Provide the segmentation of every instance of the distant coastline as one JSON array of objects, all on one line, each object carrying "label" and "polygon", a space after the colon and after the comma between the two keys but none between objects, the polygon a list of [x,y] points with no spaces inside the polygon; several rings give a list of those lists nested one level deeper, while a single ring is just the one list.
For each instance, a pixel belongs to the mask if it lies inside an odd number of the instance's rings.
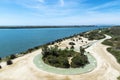
[{"label": "distant coastline", "polygon": [[63,26],[65,25],[59,26],[54,26],[50,25],[52,26],[0,26],[0,29],[26,29],[30,28],[28,29],[32,28],[30,29],[37,28],[74,28],[87,27],[97,27],[97,25],[67,25]]}]

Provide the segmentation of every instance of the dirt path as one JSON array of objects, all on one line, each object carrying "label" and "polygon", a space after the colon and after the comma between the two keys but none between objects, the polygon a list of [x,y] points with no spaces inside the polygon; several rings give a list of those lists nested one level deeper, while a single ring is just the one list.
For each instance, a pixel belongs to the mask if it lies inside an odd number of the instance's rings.
[{"label": "dirt path", "polygon": [[[14,64],[9,66],[3,67],[4,68],[0,70],[0,80],[116,80],[116,76],[117,78],[120,74],[120,66],[116,61],[116,60],[110,53],[106,51],[107,46],[101,44],[101,42],[104,40],[101,40],[97,42],[87,49],[85,50],[89,52],[96,58],[97,62],[97,67],[92,71],[88,73],[76,75],[60,75],[46,72],[39,69],[35,66],[33,62],[33,58],[40,53],[41,53],[41,49],[38,50],[32,53],[26,55],[22,57],[18,58],[13,61],[14,63]],[[106,39],[109,38],[110,38],[108,35]]]}]

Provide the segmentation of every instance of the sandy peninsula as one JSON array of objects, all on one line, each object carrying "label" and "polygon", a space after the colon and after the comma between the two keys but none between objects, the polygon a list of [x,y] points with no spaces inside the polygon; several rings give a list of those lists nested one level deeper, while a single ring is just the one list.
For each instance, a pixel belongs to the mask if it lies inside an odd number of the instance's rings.
[{"label": "sandy peninsula", "polygon": [[[13,64],[8,66],[5,62],[3,62],[1,63],[2,67],[2,69],[0,69],[0,80],[117,80],[117,78],[120,74],[120,64],[118,64],[116,60],[106,49],[109,46],[106,46],[100,43],[106,39],[112,38],[111,37],[106,35],[106,38],[96,41],[90,41],[86,38],[79,36],[68,39],[65,40],[59,43],[60,44],[56,43],[55,45],[59,45],[59,47],[63,48],[67,47],[71,47],[67,44],[74,39],[76,41],[74,41],[76,45],[75,44],[75,49],[78,50],[79,48],[79,46],[83,46],[88,44],[93,43],[91,46],[86,49],[86,51],[90,53],[93,57],[94,56],[97,62],[97,67],[93,70],[90,72],[82,74],[72,75],[63,75],[52,73],[47,72],[39,69],[40,68],[37,68],[33,62],[34,57],[39,54],[41,54],[41,49],[39,49],[35,51],[18,58],[17,58],[13,60]],[[82,41],[77,39],[80,37],[82,38]]]}]

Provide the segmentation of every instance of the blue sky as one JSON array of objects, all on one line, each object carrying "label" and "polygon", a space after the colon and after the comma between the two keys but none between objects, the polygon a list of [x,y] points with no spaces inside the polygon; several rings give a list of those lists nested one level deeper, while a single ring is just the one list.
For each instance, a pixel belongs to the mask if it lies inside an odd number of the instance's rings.
[{"label": "blue sky", "polygon": [[85,25],[102,24],[107,24],[111,25],[112,24],[116,24],[116,25],[120,24],[120,0],[0,0],[0,25]]}]

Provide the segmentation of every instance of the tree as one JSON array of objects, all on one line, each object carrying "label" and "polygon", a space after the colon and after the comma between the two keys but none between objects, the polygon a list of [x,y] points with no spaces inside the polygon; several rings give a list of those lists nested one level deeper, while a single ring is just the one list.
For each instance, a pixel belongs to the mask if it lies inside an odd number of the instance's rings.
[{"label": "tree", "polygon": [[64,49],[68,50],[70,48],[67,47]]},{"label": "tree", "polygon": [[31,53],[34,49],[30,48],[32,49],[28,49],[27,53]]},{"label": "tree", "polygon": [[73,51],[74,47],[73,44],[70,49],[72,49]]},{"label": "tree", "polygon": [[84,54],[85,50],[85,49],[80,46],[80,53],[83,54]]},{"label": "tree", "polygon": [[82,38],[79,38],[79,40],[82,40]]},{"label": "tree", "polygon": [[12,54],[10,57],[10,59],[15,59],[16,57],[16,55]]},{"label": "tree", "polygon": [[82,67],[88,63],[88,60],[86,55],[81,55],[83,56],[79,55],[76,55],[76,56],[72,58],[72,60],[71,67],[76,68]]},{"label": "tree", "polygon": [[8,60],[7,63],[7,65],[10,65],[14,63],[10,60]]},{"label": "tree", "polygon": [[75,45],[75,43],[73,42],[69,42],[69,45]]},{"label": "tree", "polygon": [[59,49],[56,47],[52,47],[48,48],[50,47],[46,48],[45,46],[45,50],[43,46],[43,52],[42,50],[43,57],[42,58],[45,63],[52,66],[62,68],[68,68],[72,65],[70,63],[69,65],[69,59],[67,58],[72,57],[73,57],[73,61],[72,66],[74,67],[78,67],[83,66],[88,62],[87,60],[87,56],[83,54],[84,55],[80,55],[77,51],[76,53],[73,49],[74,49],[74,47],[72,44],[70,51],[69,49],[65,49],[63,50]]},{"label": "tree", "polygon": [[42,53],[43,57],[45,57],[50,54],[48,47],[46,45],[42,47]]},{"label": "tree", "polygon": [[49,56],[48,56],[46,60],[47,60],[48,63],[53,65],[57,63],[58,63],[57,58],[55,56],[51,55]]},{"label": "tree", "polygon": [[2,66],[0,64],[0,69],[2,69]]},{"label": "tree", "polygon": [[66,60],[62,60],[64,61],[62,62],[64,66],[62,67],[65,68],[69,68],[70,66],[68,59],[64,59]]}]

